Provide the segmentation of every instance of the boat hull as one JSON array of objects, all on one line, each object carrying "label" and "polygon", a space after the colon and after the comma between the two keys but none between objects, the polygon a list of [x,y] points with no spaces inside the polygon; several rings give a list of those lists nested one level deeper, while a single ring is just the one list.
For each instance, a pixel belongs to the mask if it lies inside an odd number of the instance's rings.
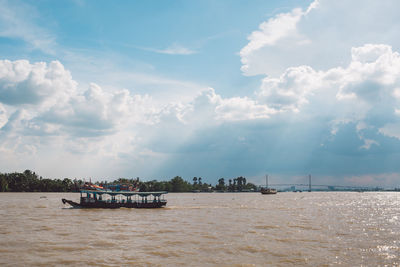
[{"label": "boat hull", "polygon": [[129,208],[143,208],[147,209],[154,208],[161,208],[165,206],[167,202],[165,200],[161,201],[151,202],[123,202],[125,203],[119,202],[108,202],[102,201],[88,202],[78,203],[70,200],[64,199],[62,199],[63,204],[68,204],[75,208],[104,208],[108,209]]},{"label": "boat hull", "polygon": [[277,194],[277,191],[274,189],[262,189],[261,192],[261,194],[265,194],[268,195],[273,194]]}]

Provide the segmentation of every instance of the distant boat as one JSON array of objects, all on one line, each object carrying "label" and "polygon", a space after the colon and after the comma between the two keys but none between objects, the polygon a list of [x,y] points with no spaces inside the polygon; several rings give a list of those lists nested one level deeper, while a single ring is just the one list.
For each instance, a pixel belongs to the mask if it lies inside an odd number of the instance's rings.
[{"label": "distant boat", "polygon": [[268,175],[266,175],[266,188],[262,188],[261,190],[261,194],[277,194],[277,190],[276,189],[270,188],[268,186]]},{"label": "distant boat", "polygon": [[261,194],[277,194],[277,190],[272,188],[265,188],[261,189]]}]

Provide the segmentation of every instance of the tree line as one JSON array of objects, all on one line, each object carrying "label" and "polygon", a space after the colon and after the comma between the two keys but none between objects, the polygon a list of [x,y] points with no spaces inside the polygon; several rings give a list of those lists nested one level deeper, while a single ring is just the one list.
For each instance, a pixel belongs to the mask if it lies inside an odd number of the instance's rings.
[{"label": "tree line", "polygon": [[[103,186],[110,184],[124,184],[139,188],[141,192],[157,191],[180,192],[187,192],[198,191],[202,192],[217,191],[239,192],[246,191],[252,191],[258,189],[255,185],[247,182],[245,177],[239,177],[232,179],[228,179],[227,185],[224,178],[220,178],[215,186],[207,183],[200,177],[193,177],[192,183],[185,180],[180,176],[176,176],[168,181],[159,181],[155,180],[147,181],[142,181],[138,178],[133,179],[121,178],[115,180],[111,182],[105,181],[96,182],[95,184]],[[85,181],[81,179],[71,179],[67,178],[59,179],[50,179],[39,176],[34,172],[30,170],[26,170],[21,173],[16,172],[12,173],[0,173],[0,192],[78,192],[85,183]]]}]

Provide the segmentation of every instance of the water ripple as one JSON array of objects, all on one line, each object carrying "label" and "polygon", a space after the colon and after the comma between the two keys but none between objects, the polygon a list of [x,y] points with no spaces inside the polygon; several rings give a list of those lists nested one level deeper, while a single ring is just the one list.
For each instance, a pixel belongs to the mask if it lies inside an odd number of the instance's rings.
[{"label": "water ripple", "polygon": [[260,194],[168,194],[168,208],[156,210],[137,210],[131,209],[109,210],[68,209],[61,202],[61,198],[79,200],[79,194],[39,193],[0,193],[0,266],[52,266],[56,265],[137,266],[320,266],[342,265],[355,266],[399,265],[400,245],[400,198],[398,193],[335,193],[306,193],[302,194],[282,193],[272,196],[264,196]]}]

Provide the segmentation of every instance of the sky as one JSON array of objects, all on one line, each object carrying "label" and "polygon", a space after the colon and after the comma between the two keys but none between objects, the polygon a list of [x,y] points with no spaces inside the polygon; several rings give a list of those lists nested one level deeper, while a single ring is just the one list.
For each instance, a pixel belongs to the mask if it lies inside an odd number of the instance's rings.
[{"label": "sky", "polygon": [[399,187],[400,180],[400,18],[397,14],[400,4],[397,0],[346,0],[220,1],[178,1],[34,0],[0,0],[0,172],[32,170],[46,178],[90,178],[94,181],[139,177],[143,180],[168,180],[178,175],[189,181],[195,176],[214,184],[221,177],[228,179],[243,176],[255,184],[263,184],[265,174],[269,174],[271,183],[306,183],[311,173],[315,184]]}]

